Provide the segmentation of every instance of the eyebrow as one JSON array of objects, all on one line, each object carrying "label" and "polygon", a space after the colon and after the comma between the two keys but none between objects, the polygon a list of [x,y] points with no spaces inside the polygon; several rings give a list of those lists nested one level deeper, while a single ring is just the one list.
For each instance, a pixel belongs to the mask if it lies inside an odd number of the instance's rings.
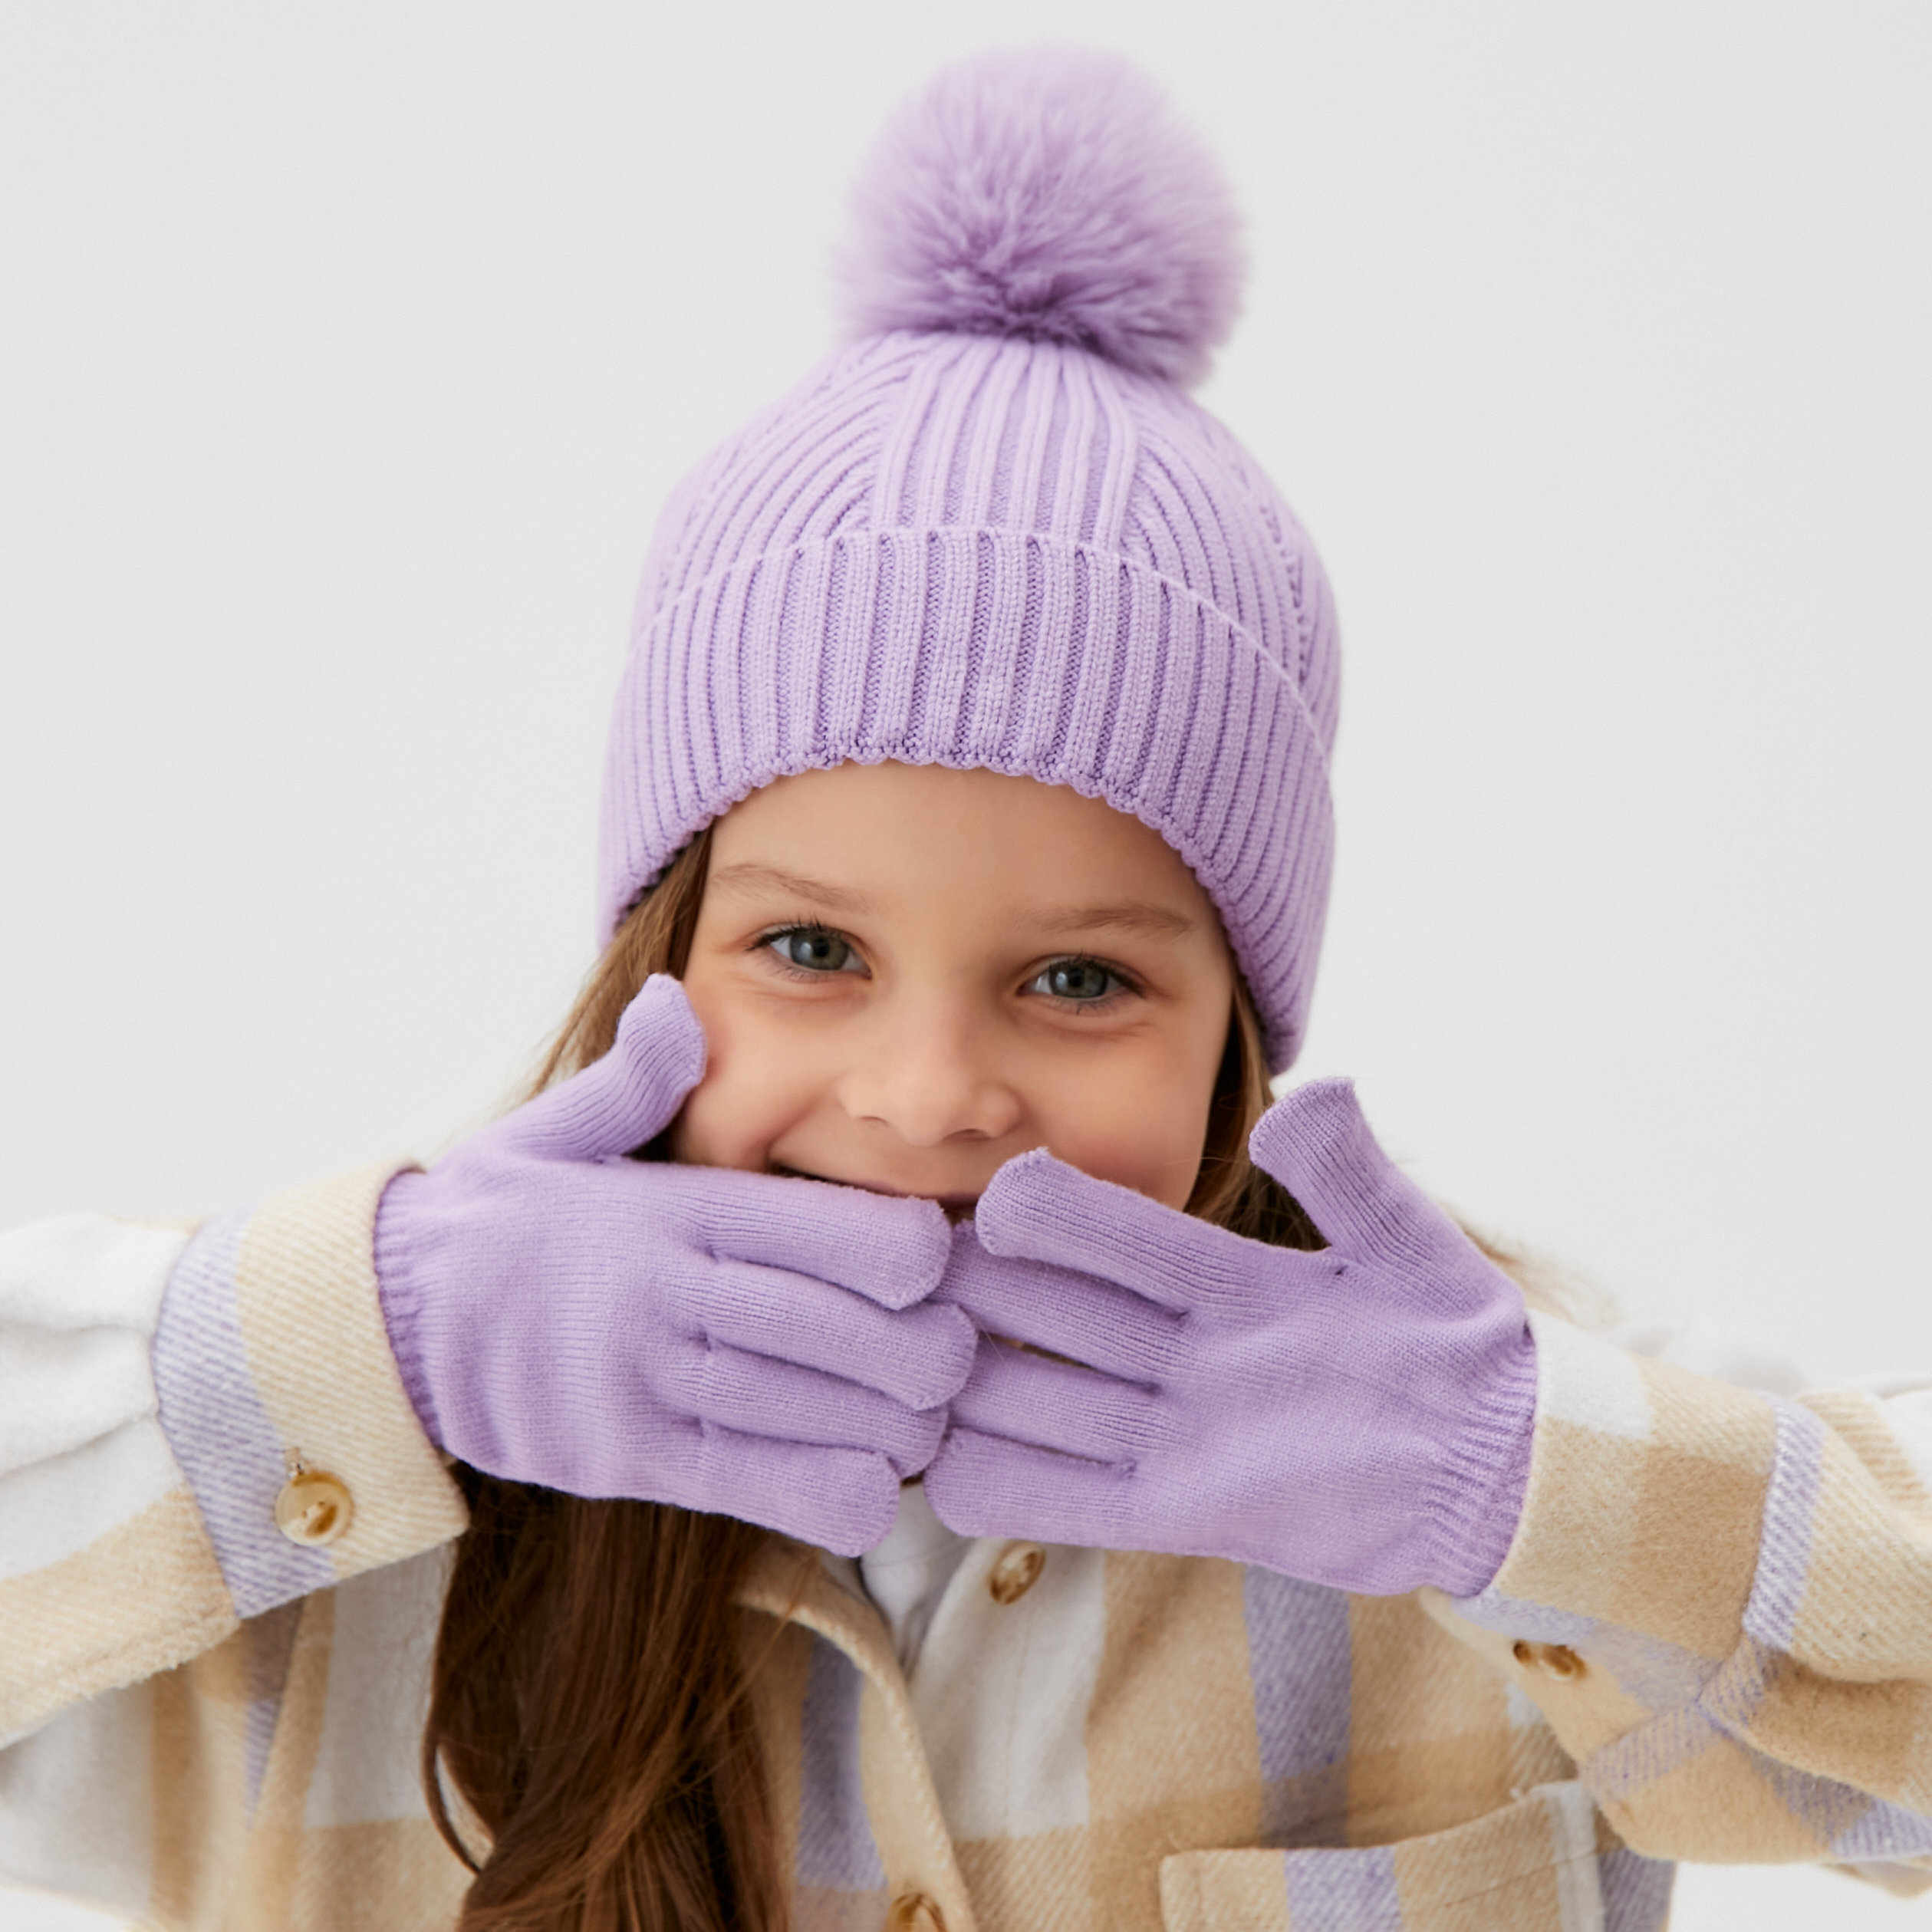
[{"label": "eyebrow", "polygon": [[[1183,914],[1145,901],[1129,901],[1114,904],[1031,908],[1020,914],[1022,923],[1049,931],[1065,933],[1115,931],[1160,940],[1183,939],[1196,930],[1196,922]],[[724,867],[710,875],[708,887],[741,898],[774,890],[806,900],[836,912],[861,917],[877,913],[877,902],[865,894],[756,861],[744,861]]]},{"label": "eyebrow", "polygon": [[726,867],[709,875],[707,887],[740,898],[774,890],[809,900],[834,911],[861,915],[875,912],[875,902],[865,894],[760,863],[745,861]]},{"label": "eyebrow", "polygon": [[1039,909],[1029,915],[1029,920],[1051,930],[1068,931],[1114,930],[1157,939],[1179,939],[1195,931],[1196,922],[1183,914],[1147,902],[1128,902],[1117,904]]}]

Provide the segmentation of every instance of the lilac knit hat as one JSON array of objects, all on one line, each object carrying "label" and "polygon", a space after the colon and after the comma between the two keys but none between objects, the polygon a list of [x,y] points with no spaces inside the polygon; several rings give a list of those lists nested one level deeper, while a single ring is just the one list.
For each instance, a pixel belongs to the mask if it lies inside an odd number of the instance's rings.
[{"label": "lilac knit hat", "polygon": [[1233,323],[1242,270],[1236,214],[1215,164],[1144,74],[1108,55],[1042,50],[980,58],[945,71],[890,125],[860,182],[845,280],[855,339],[686,477],[662,517],[640,593],[610,741],[601,838],[601,916],[606,933],[703,826],[775,777],[855,760],[992,768],[1097,795],[1157,830],[1187,862],[1216,904],[1262,1017],[1272,1066],[1286,1068],[1301,1045],[1325,914],[1333,842],[1327,765],[1337,713],[1337,631],[1321,565],[1302,528],[1233,438],[1183,393]]}]

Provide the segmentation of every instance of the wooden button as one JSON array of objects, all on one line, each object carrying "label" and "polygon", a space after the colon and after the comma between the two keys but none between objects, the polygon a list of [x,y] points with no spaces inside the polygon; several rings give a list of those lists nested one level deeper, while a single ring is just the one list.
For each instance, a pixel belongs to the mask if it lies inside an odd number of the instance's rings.
[{"label": "wooden button", "polygon": [[1015,1603],[1030,1590],[1042,1572],[1047,1555],[1043,1546],[1032,1542],[1015,1542],[1007,1545],[996,1559],[988,1576],[988,1588],[995,1601],[1003,1606]]},{"label": "wooden button", "polygon": [[885,1932],[945,1932],[945,1921],[938,1905],[926,1894],[915,1891],[903,1894],[894,1902],[885,1922]]},{"label": "wooden button", "polygon": [[1512,1647],[1516,1661],[1526,1668],[1533,1668],[1554,1679],[1569,1681],[1585,1676],[1588,1667],[1575,1651],[1568,1646],[1519,1641]]},{"label": "wooden button", "polygon": [[339,1539],[349,1528],[354,1513],[353,1501],[347,1487],[338,1479],[324,1472],[304,1470],[286,1483],[276,1499],[274,1513],[278,1528],[290,1542],[304,1546],[324,1546]]}]

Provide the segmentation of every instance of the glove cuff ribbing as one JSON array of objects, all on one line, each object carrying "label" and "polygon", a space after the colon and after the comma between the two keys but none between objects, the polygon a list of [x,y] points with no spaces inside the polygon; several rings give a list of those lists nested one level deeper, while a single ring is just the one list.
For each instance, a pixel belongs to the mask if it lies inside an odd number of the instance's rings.
[{"label": "glove cuff ribbing", "polygon": [[1440,1463],[1427,1499],[1426,1512],[1433,1530],[1430,1575],[1423,1580],[1457,1598],[1477,1595],[1499,1571],[1515,1536],[1527,1484],[1533,1438],[1538,1381],[1535,1345],[1526,1323],[1517,1345],[1500,1373],[1492,1377]]}]

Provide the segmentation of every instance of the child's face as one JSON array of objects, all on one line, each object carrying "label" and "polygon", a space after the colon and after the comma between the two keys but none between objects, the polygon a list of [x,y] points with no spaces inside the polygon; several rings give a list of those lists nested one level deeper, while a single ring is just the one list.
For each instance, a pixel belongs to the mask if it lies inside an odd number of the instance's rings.
[{"label": "child's face", "polygon": [[967,1206],[1008,1157],[1042,1145],[1069,1163],[1180,1208],[1192,1193],[1232,1009],[1233,966],[1215,910],[1184,863],[1156,832],[1101,802],[1022,776],[887,763],[787,777],[754,794],[713,825],[709,874],[683,982],[710,1047],[707,1071],[673,1127],[671,1150],[679,1160],[757,1171],[780,1171]]}]

